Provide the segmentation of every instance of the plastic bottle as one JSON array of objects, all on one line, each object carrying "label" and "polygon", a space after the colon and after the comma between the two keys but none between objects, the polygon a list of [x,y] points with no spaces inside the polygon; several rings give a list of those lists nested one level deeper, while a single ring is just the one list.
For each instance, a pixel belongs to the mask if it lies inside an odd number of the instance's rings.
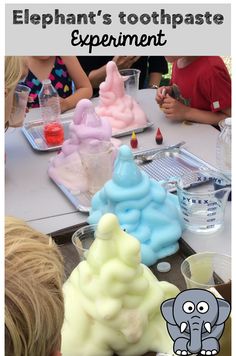
[{"label": "plastic bottle", "polygon": [[218,137],[217,141],[216,150],[216,158],[217,168],[230,178],[231,176],[231,118],[227,118],[227,119],[220,121],[219,125],[221,130]]},{"label": "plastic bottle", "polygon": [[61,113],[59,96],[56,90],[51,83],[51,79],[47,79],[42,81],[42,86],[41,90],[39,94],[39,100],[41,111],[42,116],[44,124],[44,136],[46,141],[48,145],[61,145],[64,140],[64,131],[63,126],[60,119],[60,113]]}]

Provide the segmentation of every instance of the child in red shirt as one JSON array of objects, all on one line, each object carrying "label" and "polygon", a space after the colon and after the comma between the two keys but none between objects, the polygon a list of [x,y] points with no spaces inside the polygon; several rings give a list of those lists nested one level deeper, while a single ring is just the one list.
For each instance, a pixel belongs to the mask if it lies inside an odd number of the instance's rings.
[{"label": "child in red shirt", "polygon": [[[190,57],[166,57],[167,61],[173,63],[171,83],[172,86],[158,88],[157,93],[156,100],[162,109],[168,119],[180,121],[189,121],[217,125],[219,121],[227,117],[231,116],[231,79],[226,67],[221,57],[212,56]],[[176,94],[176,90],[179,91],[177,98]]]}]

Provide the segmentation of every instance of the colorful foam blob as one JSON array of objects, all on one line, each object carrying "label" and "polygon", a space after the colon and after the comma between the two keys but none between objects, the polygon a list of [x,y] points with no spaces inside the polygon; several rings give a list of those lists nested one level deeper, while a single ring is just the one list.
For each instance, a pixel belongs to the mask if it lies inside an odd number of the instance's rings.
[{"label": "colorful foam blob", "polygon": [[107,119],[110,123],[112,127],[112,130],[114,133],[118,131],[123,131],[127,129],[132,129],[145,126],[147,123],[147,119],[146,115],[137,102],[130,96],[125,93],[123,77],[120,74],[116,65],[114,61],[109,61],[106,66],[106,77],[105,81],[100,84],[99,91],[99,104],[96,108],[97,114],[102,117]]},{"label": "colorful foam blob", "polygon": [[141,245],[142,262],[149,266],[153,264],[158,260],[162,258],[173,254],[178,250],[179,246],[178,241],[181,236],[184,225],[182,219],[178,200],[177,196],[166,191],[162,184],[152,179],[144,172],[140,169],[134,161],[132,151],[128,146],[124,145],[119,148],[118,156],[115,162],[112,179],[107,182],[102,189],[95,194],[92,200],[92,205],[88,220],[89,224],[96,224],[104,213],[110,212],[114,213],[118,218],[122,228],[140,241]]},{"label": "colorful foam blob", "polygon": [[116,216],[112,214],[105,214],[99,222],[95,234],[95,239],[87,252],[87,260],[80,262],[64,285],[65,309],[65,319],[62,331],[62,356],[110,356],[114,354],[122,356],[140,356],[149,351],[172,352],[173,343],[168,334],[165,323],[160,311],[160,305],[164,300],[175,297],[179,292],[178,288],[167,282],[159,282],[149,269],[144,265],[140,264],[140,243],[121,228]]},{"label": "colorful foam blob", "polygon": [[94,107],[91,101],[87,99],[81,99],[76,106],[74,114],[73,121],[70,125],[69,130],[69,138],[64,142],[60,153],[50,161],[48,173],[51,178],[59,184],[63,185],[74,193],[81,191],[86,191],[88,188],[86,178],[79,153],[81,145],[87,145],[92,149],[96,150],[100,141],[110,141],[112,132],[110,123],[105,119],[98,116],[95,112]]}]

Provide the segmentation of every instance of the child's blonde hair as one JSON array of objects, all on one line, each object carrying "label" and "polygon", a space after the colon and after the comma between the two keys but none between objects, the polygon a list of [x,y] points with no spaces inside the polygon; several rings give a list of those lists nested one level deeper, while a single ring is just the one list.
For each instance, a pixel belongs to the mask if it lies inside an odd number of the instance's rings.
[{"label": "child's blonde hair", "polygon": [[63,259],[57,247],[50,237],[36,231],[30,227],[23,221],[10,217],[6,217],[5,222],[5,356],[48,356],[53,350],[60,350],[60,335],[64,317],[64,307],[62,289],[62,285],[64,274],[63,263]]},{"label": "child's blonde hair", "polygon": [[7,96],[15,87],[21,78],[23,70],[23,61],[22,57],[16,56],[6,56],[5,59],[5,91]]}]

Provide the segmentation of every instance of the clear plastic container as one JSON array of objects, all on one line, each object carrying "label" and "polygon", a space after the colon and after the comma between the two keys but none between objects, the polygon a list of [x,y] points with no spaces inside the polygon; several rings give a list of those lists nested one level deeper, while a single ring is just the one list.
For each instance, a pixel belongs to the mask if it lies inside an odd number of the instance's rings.
[{"label": "clear plastic container", "polygon": [[75,232],[72,237],[72,242],[78,252],[80,259],[80,261],[86,260],[87,255],[89,249],[93,242],[95,238],[94,234],[97,227],[96,223],[93,225],[87,225],[80,228],[76,231]]},{"label": "clear plastic container", "polygon": [[206,289],[220,285],[227,284],[231,282],[231,257],[227,255],[213,252],[204,252],[200,253],[194,254],[184,260],[181,265],[181,272],[184,277],[186,284],[187,289],[194,288]]},{"label": "clear plastic container", "polygon": [[126,94],[131,96],[135,99],[137,99],[137,95],[139,88],[139,79],[141,71],[138,69],[123,69],[118,72],[122,75],[122,76],[124,80],[124,86]]},{"label": "clear plastic container", "polygon": [[41,110],[42,117],[44,122],[44,134],[45,140],[48,145],[59,145],[63,143],[64,139],[64,130],[60,118],[61,111],[60,106],[60,100],[58,94],[56,90],[51,83],[50,79],[42,80],[42,86],[41,90],[39,94],[39,102]]},{"label": "clear plastic container", "polygon": [[82,165],[84,169],[87,180],[88,186],[88,194],[92,197],[95,193],[101,189],[108,180],[112,178],[113,167],[115,147],[113,145],[110,141],[98,141],[98,140],[93,143],[82,143],[79,147],[79,152],[81,159]]},{"label": "clear plastic container", "polygon": [[231,118],[227,118],[227,119],[220,121],[219,125],[221,130],[218,137],[217,141],[216,150],[216,161],[218,169],[228,176],[229,178],[231,175]]},{"label": "clear plastic container", "polygon": [[30,88],[24,85],[18,84],[15,89],[14,95],[13,106],[10,118],[9,120],[10,126],[14,127],[18,127],[23,125],[22,124],[25,118],[27,104],[28,98],[30,92]]}]

